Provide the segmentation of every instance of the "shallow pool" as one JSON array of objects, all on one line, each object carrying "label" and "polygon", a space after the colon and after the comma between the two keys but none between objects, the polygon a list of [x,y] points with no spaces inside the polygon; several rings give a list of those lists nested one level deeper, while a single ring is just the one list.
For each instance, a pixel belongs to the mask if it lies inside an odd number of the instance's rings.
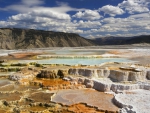
[{"label": "shallow pool", "polygon": [[59,64],[74,65],[80,64],[85,65],[97,65],[108,62],[134,62],[125,58],[50,58],[52,59],[48,59],[34,60],[18,60],[15,62],[21,63],[25,63],[36,62],[40,64]]},{"label": "shallow pool", "polygon": [[64,59],[60,58],[54,58],[56,59],[51,59],[37,60],[37,63],[42,64],[61,64],[74,65],[78,64],[87,65],[96,65],[101,64],[107,62],[130,62],[132,61],[124,58],[73,58],[75,59],[67,58]]},{"label": "shallow pool", "polygon": [[45,52],[52,55],[52,54],[57,55],[95,55],[93,54],[99,55],[103,54],[107,51],[105,50],[87,50],[89,49],[85,50],[74,50],[70,49],[72,50],[60,50],[54,51],[56,50],[51,50],[47,51],[49,50],[45,51]]}]

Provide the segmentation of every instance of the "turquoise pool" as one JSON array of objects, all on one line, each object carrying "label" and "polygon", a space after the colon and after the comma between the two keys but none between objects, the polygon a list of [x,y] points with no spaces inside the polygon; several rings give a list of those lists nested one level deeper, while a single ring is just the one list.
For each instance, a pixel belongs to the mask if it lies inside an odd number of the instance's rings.
[{"label": "turquoise pool", "polygon": [[55,58],[57,59],[52,59],[38,60],[37,63],[42,64],[61,64],[74,65],[78,64],[87,65],[97,65],[107,62],[130,62],[132,61],[124,58],[80,58],[70,59],[64,58],[66,59],[59,58]]},{"label": "turquoise pool", "polygon": [[18,62],[23,63],[36,62],[40,64],[59,64],[74,65],[78,64],[87,65],[97,65],[107,62],[132,62],[132,61],[125,58],[63,58],[65,59],[61,58],[52,58],[54,59],[50,59],[34,60],[25,60],[15,61]]}]

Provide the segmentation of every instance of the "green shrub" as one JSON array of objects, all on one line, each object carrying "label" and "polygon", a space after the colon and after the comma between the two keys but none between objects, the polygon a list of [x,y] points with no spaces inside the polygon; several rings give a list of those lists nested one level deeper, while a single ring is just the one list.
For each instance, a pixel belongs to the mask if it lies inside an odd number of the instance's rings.
[{"label": "green shrub", "polygon": [[38,67],[43,67],[43,65],[41,64],[36,63],[35,66]]},{"label": "green shrub", "polygon": [[11,66],[27,66],[29,64],[25,63],[17,63],[15,64],[11,64]]},{"label": "green shrub", "polygon": [[36,65],[38,63],[34,62],[31,62],[28,64],[32,65]]}]

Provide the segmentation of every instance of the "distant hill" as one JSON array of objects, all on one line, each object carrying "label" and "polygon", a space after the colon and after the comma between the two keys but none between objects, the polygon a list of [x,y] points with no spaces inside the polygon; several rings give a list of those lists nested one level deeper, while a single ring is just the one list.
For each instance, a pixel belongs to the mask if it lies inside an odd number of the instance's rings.
[{"label": "distant hill", "polygon": [[150,43],[150,35],[144,35],[142,36],[137,36],[130,39],[126,40],[125,45],[127,43],[128,44],[132,44],[145,43]]},{"label": "distant hill", "polygon": [[71,33],[58,32],[48,31],[39,30],[29,29],[9,28],[0,28],[0,49],[24,49],[37,48],[56,47],[75,47],[88,46],[107,45],[121,45],[132,44],[149,43],[150,45],[150,35],[146,35],[131,37],[112,37],[114,36],[99,38],[91,40],[90,39],[86,39],[78,35],[79,34]]},{"label": "distant hill", "polygon": [[38,30],[30,29],[26,29],[8,28],[1,28],[0,31],[0,49],[24,49],[37,48],[54,47],[72,47],[89,46],[93,46],[95,45],[94,42],[93,42],[78,35],[79,34],[71,33],[58,32],[48,31]]},{"label": "distant hill", "polygon": [[112,37],[107,37],[99,38],[92,40],[94,44],[95,43],[98,45],[120,45],[133,44],[148,43],[150,44],[150,35],[140,35],[142,36],[128,37],[116,37],[110,36]]}]

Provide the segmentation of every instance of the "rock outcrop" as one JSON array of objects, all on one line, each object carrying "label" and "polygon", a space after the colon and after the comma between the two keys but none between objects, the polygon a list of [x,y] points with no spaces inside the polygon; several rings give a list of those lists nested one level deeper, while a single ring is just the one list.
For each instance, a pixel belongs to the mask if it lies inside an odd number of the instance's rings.
[{"label": "rock outcrop", "polygon": [[114,81],[127,81],[128,79],[128,72],[126,71],[121,71],[115,70],[111,70],[110,72],[110,76],[109,77]]},{"label": "rock outcrop", "polygon": [[68,69],[62,69],[58,70],[57,76],[58,75],[59,75],[61,79],[62,78],[63,78],[68,75]]},{"label": "rock outcrop", "polygon": [[34,77],[34,75],[32,74],[26,74],[28,75],[21,73],[14,73],[10,75],[9,74],[9,79],[14,81],[18,81],[24,79],[32,80]]},{"label": "rock outcrop", "polygon": [[144,71],[140,72],[126,71],[111,70],[110,72],[110,76],[109,77],[113,80],[118,82],[123,81],[134,81],[145,80],[146,78],[146,72]]},{"label": "rock outcrop", "polygon": [[49,68],[41,70],[41,72],[36,76],[39,78],[45,78],[49,79],[62,78],[68,75],[68,69],[50,69]]},{"label": "rock outcrop", "polygon": [[133,84],[131,83],[132,84],[118,83],[104,81],[103,79],[98,79],[98,81],[95,77],[95,79],[91,79],[78,77],[73,79],[73,78],[68,77],[69,80],[70,78],[70,81],[75,81],[79,84],[85,85],[87,88],[92,88],[96,90],[104,92],[111,91],[118,93],[118,91],[131,90],[139,89],[150,90],[150,84],[148,84],[144,82],[138,82]]},{"label": "rock outcrop", "polygon": [[95,77],[99,78],[102,77],[109,78],[113,81],[117,82],[128,81],[139,81],[143,80],[142,81],[146,79],[146,78],[149,79],[150,75],[149,71],[145,72],[147,71],[136,72],[132,71],[114,70],[104,69],[96,69],[80,68],[82,69],[78,68],[71,68],[70,70],[69,68],[68,74],[73,75],[81,75],[87,77],[91,77],[89,78]]},{"label": "rock outcrop", "polygon": [[86,79],[85,79],[83,84],[87,87],[85,88],[93,88],[94,84],[92,80]]},{"label": "rock outcrop", "polygon": [[[81,75],[88,78],[109,78],[114,82],[126,82],[131,81],[129,82],[135,81],[133,82],[139,81],[143,81],[147,79],[149,79],[149,71],[143,71],[139,72],[129,71],[117,70],[101,69],[96,68],[98,69],[96,69],[92,68],[94,69],[84,68],[69,68],[71,69],[67,68],[65,69],[61,68],[59,69],[51,68],[47,68],[42,70],[41,71],[37,76],[37,77],[42,78],[46,78],[50,79],[61,78],[67,77],[69,75],[77,75],[75,76]],[[87,87],[93,87],[93,83],[88,83],[89,86]],[[82,83],[83,83],[84,80],[81,79],[77,82]],[[86,84],[84,83],[84,85],[88,85]]]},{"label": "rock outcrop", "polygon": [[1,28],[0,31],[0,49],[25,49],[36,48],[53,47],[72,47],[87,46],[91,46],[95,45],[94,43],[89,40],[82,37],[77,34],[73,33],[71,33],[56,32],[48,31],[37,30],[29,29],[22,29],[12,28],[14,29],[8,28]]},{"label": "rock outcrop", "polygon": [[147,71],[147,72],[146,76],[149,81],[150,79],[150,71]]},{"label": "rock outcrop", "polygon": [[53,79],[57,78],[57,70],[41,70],[41,73],[38,74],[37,77],[42,78],[49,78]]},{"label": "rock outcrop", "polygon": [[110,70],[104,69],[95,69],[81,68],[82,69],[76,68],[73,68],[69,69],[68,73],[71,75],[81,75],[87,77],[108,77],[110,73]]},{"label": "rock outcrop", "polygon": [[142,81],[146,79],[146,71],[141,71],[143,72],[129,72],[128,79],[128,81],[137,81],[142,80]]},{"label": "rock outcrop", "polygon": [[105,92],[106,91],[110,91],[111,84],[108,84],[104,83],[94,80],[93,79],[94,86],[93,84],[93,88],[99,91]]}]

